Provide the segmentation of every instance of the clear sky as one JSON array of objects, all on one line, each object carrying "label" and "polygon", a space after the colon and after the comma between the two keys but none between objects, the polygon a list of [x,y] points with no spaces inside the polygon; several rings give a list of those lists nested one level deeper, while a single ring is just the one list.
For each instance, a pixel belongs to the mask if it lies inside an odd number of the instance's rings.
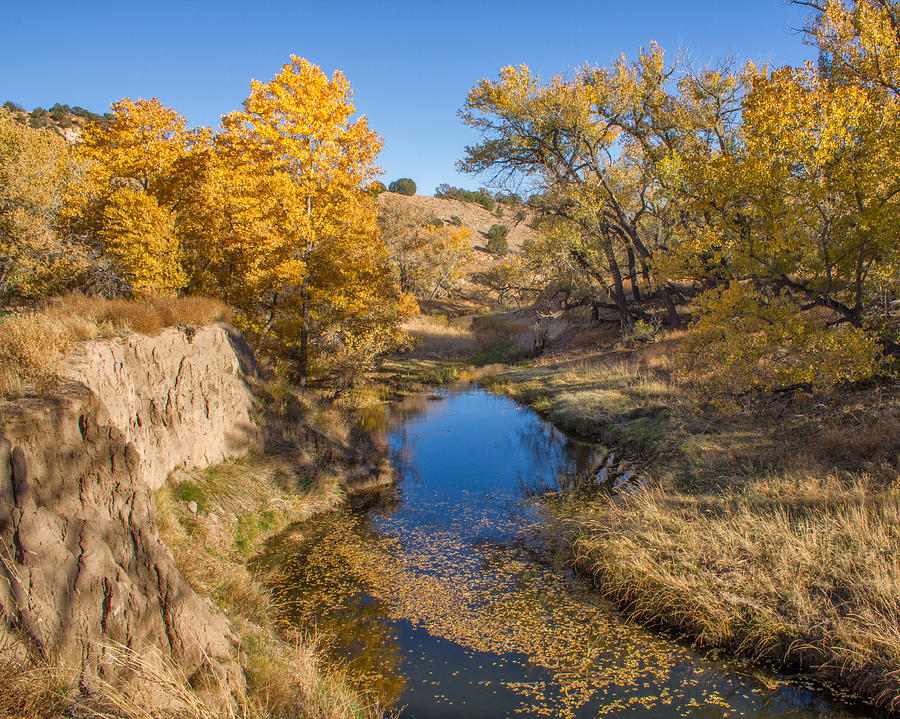
[{"label": "clear sky", "polygon": [[494,78],[503,65],[526,63],[543,76],[566,72],[585,62],[608,64],[623,52],[632,59],[638,48],[654,40],[673,56],[682,47],[699,63],[727,55],[782,65],[814,59],[814,52],[793,29],[802,25],[806,12],[784,0],[640,0],[553,2],[492,0],[479,2],[333,0],[329,2],[167,0],[102,2],[90,0],[0,0],[0,102],[9,98],[29,109],[61,102],[103,113],[116,98],[155,96],[184,115],[192,125],[217,125],[221,115],[238,107],[249,91],[250,78],[267,82],[293,54],[308,58],[329,73],[340,68],[353,86],[355,105],[385,141],[380,160],[386,183],[404,175],[416,180],[419,194],[431,194],[440,182],[475,188],[482,180],[458,174],[454,164],[477,138],[456,116],[467,92],[481,77]]}]

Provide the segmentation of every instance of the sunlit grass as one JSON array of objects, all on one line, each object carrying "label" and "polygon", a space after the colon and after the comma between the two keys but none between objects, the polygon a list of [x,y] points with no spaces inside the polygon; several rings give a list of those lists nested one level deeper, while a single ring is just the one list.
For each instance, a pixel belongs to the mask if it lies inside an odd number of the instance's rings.
[{"label": "sunlit grass", "polygon": [[488,387],[526,402],[563,429],[608,444],[635,461],[652,481],[648,490],[624,499],[566,499],[556,502],[554,512],[581,527],[573,549],[579,568],[597,577],[599,589],[642,622],[673,627],[707,646],[722,646],[747,657],[802,668],[893,710],[900,708],[900,569],[895,550],[900,544],[900,405],[893,387],[844,392],[825,400],[800,396],[790,405],[778,399],[732,416],[701,410],[695,398],[684,397],[671,372],[677,339],[664,342],[635,349],[542,358],[524,367],[503,369],[484,379]]},{"label": "sunlit grass", "polygon": [[57,366],[70,348],[79,341],[115,336],[130,332],[154,335],[166,327],[176,325],[200,325],[231,318],[229,309],[218,301],[200,297],[172,298],[151,298],[131,300],[71,295],[66,297],[47,300],[42,308],[9,314],[0,320],[0,395],[13,398],[22,396],[28,387],[41,391],[47,390],[55,382]]}]

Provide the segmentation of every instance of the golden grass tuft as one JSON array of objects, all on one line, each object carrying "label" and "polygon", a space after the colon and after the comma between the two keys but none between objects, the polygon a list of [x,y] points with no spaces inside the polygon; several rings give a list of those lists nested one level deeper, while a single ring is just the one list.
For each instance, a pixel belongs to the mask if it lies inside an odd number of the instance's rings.
[{"label": "golden grass tuft", "polygon": [[37,309],[13,313],[0,321],[0,393],[7,398],[21,397],[29,386],[42,393],[54,384],[58,364],[74,343],[95,338],[116,336],[130,332],[152,335],[171,325],[197,325],[230,320],[230,309],[217,300],[199,297],[173,298],[152,298],[129,300],[71,295],[47,300]]}]

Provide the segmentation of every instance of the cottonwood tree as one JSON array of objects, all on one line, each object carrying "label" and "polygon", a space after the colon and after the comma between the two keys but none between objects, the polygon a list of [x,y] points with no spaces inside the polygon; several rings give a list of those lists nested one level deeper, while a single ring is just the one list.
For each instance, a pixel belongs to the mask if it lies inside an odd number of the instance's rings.
[{"label": "cottonwood tree", "polygon": [[203,211],[197,200],[203,178],[202,165],[209,136],[205,130],[189,130],[183,117],[154,98],[133,100],[127,98],[112,104],[108,123],[85,123],[81,144],[74,150],[81,167],[77,180],[69,186],[62,213],[62,225],[67,234],[111,259],[126,278],[134,294],[170,294],[184,289],[189,282],[190,269],[197,260],[192,249],[197,240],[196,213]]},{"label": "cottonwood tree", "polygon": [[872,23],[883,29],[892,25],[886,8],[876,23],[872,13],[884,3],[856,3],[855,13],[840,3],[825,4],[814,25],[820,31],[824,58],[819,67],[747,69],[748,91],[742,103],[742,122],[737,142],[705,154],[681,157],[679,172],[696,188],[692,211],[703,220],[664,261],[680,260],[680,276],[705,283],[709,288],[698,300],[700,315],[685,344],[688,374],[733,396],[757,388],[782,390],[802,386],[824,391],[838,383],[866,377],[875,371],[879,355],[900,356],[897,320],[890,303],[900,295],[900,244],[895,233],[900,219],[900,98],[890,86],[889,57],[896,56],[898,34],[879,32],[877,54],[886,65],[876,74],[871,54],[859,49],[872,46]]},{"label": "cottonwood tree", "polygon": [[364,188],[378,171],[374,163],[382,142],[369,128],[364,116],[352,121],[351,87],[339,71],[329,79],[317,66],[294,56],[269,83],[254,82],[242,110],[225,116],[215,143],[223,205],[217,261],[213,270],[224,297],[239,309],[245,323],[261,343],[271,339],[293,361],[299,381],[305,382],[313,355],[320,358],[338,351],[361,357],[362,362],[403,339],[399,326],[401,312],[383,241],[378,237],[374,200]]},{"label": "cottonwood tree", "polygon": [[472,231],[462,226],[446,225],[434,220],[424,211],[388,203],[382,206],[379,212],[379,226],[388,250],[390,261],[401,290],[420,299],[433,299],[441,290],[448,290],[461,276],[473,253],[469,239]]},{"label": "cottonwood tree", "polygon": [[65,189],[73,169],[67,142],[51,131],[34,129],[18,122],[7,108],[0,110],[0,302],[6,303],[12,298],[32,300],[50,293],[65,290],[78,280],[85,267],[86,259],[81,252],[61,241],[55,230],[56,217]]},{"label": "cottonwood tree", "polygon": [[514,183],[523,176],[540,188],[533,202],[544,215],[571,223],[569,258],[598,285],[601,294],[608,296],[625,325],[647,313],[638,305],[659,295],[674,326],[680,322],[668,289],[655,283],[650,259],[658,244],[665,242],[658,205],[661,190],[655,168],[659,153],[653,153],[662,140],[676,138],[679,129],[670,125],[680,115],[672,110],[675,102],[667,88],[677,65],[665,65],[662,50],[654,45],[631,64],[623,58],[611,68],[583,66],[569,79],[557,76],[545,84],[525,66],[503,68],[497,81],[483,80],[471,90],[460,116],[483,134],[483,142],[468,148],[460,169],[475,173],[491,172],[495,182]]}]

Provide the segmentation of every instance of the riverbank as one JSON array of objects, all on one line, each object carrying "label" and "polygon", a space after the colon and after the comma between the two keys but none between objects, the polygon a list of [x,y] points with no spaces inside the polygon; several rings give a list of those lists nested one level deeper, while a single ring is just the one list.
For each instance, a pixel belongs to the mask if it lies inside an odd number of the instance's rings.
[{"label": "riverbank", "polygon": [[605,443],[651,478],[647,490],[624,497],[570,495],[553,500],[554,513],[573,528],[572,556],[577,569],[596,578],[599,591],[637,621],[674,630],[703,646],[720,648],[750,660],[805,672],[841,691],[851,692],[892,713],[900,710],[900,572],[895,550],[900,544],[900,489],[897,479],[900,445],[900,411],[894,387],[875,387],[834,398],[827,406],[808,397],[759,408],[732,417],[702,411],[676,387],[671,368],[678,337],[637,347],[555,356],[496,371],[482,380],[488,389],[523,401],[559,427],[587,440]]},{"label": "riverbank", "polygon": [[[262,550],[267,541],[291,525],[340,506],[351,493],[392,484],[394,477],[387,458],[353,431],[344,414],[307,396],[279,386],[276,392],[257,391],[269,398],[270,416],[264,426],[280,425],[279,438],[269,437],[269,451],[262,455],[248,455],[199,471],[176,470],[156,496],[161,538],[173,553],[176,565],[195,591],[210,598],[227,617],[238,637],[240,662],[246,679],[246,703],[242,716],[274,719],[298,715],[334,719],[383,717],[383,712],[351,687],[341,672],[328,665],[317,648],[322,639],[313,627],[300,631],[284,619],[284,610],[266,587],[267,577],[251,569],[248,561]],[[307,435],[303,438],[289,435],[296,430]]]},{"label": "riverbank", "polygon": [[321,660],[315,634],[290,630],[261,578],[249,569],[249,558],[286,525],[339,505],[351,494],[394,482],[385,449],[376,446],[347,414],[312,391],[301,392],[281,382],[261,379],[248,345],[232,326],[220,322],[224,307],[208,300],[113,301],[72,297],[3,319],[0,329],[5,342],[0,358],[0,449],[4,491],[0,493],[4,580],[0,585],[0,717],[108,716],[123,719],[201,718],[374,717],[383,715]]}]

